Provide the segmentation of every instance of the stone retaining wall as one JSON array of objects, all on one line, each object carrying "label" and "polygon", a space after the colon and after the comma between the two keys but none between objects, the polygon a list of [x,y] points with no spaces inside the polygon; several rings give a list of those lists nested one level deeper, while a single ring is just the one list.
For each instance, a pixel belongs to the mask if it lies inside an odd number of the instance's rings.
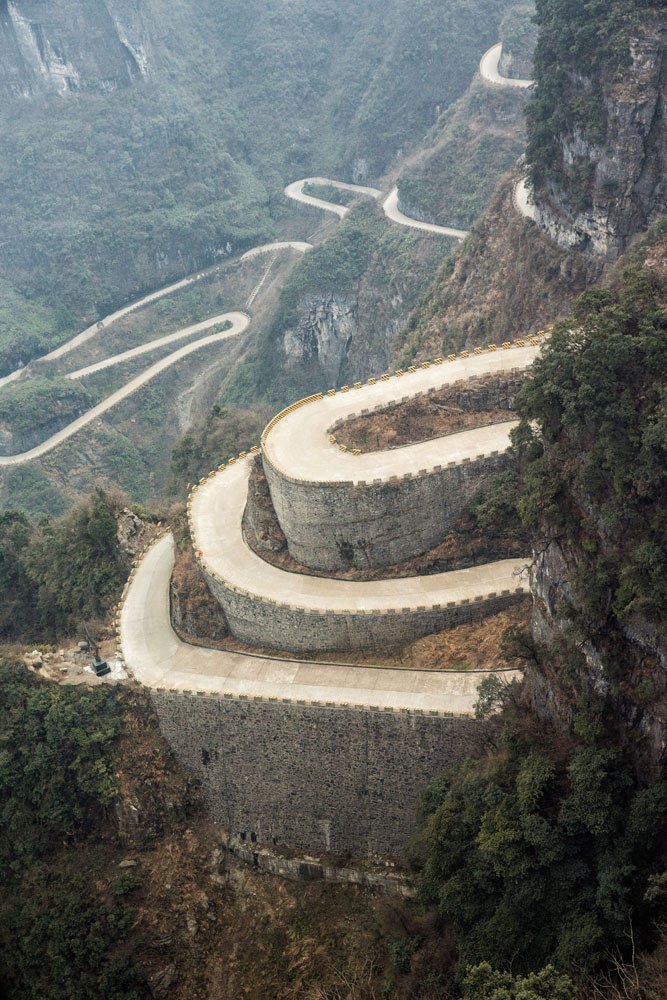
[{"label": "stone retaining wall", "polygon": [[263,464],[279,524],[286,537],[290,554],[301,565],[326,572],[355,568],[360,569],[392,565],[414,558],[438,544],[454,529],[456,523],[489,476],[507,464],[507,454],[496,452],[473,461],[451,464],[418,474],[375,483],[330,482],[326,483],[295,482],[273,468],[264,453]]},{"label": "stone retaining wall", "polygon": [[198,777],[213,817],[223,824],[232,837],[250,844],[288,847],[309,852],[361,857],[398,857],[417,827],[416,815],[420,796],[431,781],[452,765],[458,765],[479,744],[484,724],[469,718],[402,712],[237,700],[156,689],[149,691],[163,732],[180,762]]},{"label": "stone retaining wall", "polygon": [[[264,450],[262,460],[278,522],[286,537],[290,554],[301,565],[326,572],[393,565],[418,556],[441,542],[455,527],[456,523],[490,476],[507,464],[506,454],[496,452],[473,461],[445,464],[415,475],[368,483],[337,482],[315,483],[294,481],[272,465]],[[330,428],[332,434],[342,425],[357,417],[391,410],[410,400],[429,395],[445,396],[466,411],[507,408],[510,420],[514,397],[525,380],[526,372],[510,371],[496,378],[466,380],[427,393],[401,398],[391,406],[383,405],[348,415]],[[446,456],[446,438],[441,449]]]},{"label": "stone retaining wall", "polygon": [[255,844],[233,840],[223,844],[223,851],[244,864],[257,868],[261,871],[293,881],[308,883],[322,881],[338,885],[354,885],[370,888],[380,893],[410,899],[415,898],[416,892],[413,883],[406,875],[390,871],[366,871],[363,867],[347,868],[329,864],[325,861],[306,858],[283,857],[267,848],[260,848]]},{"label": "stone retaining wall", "polygon": [[312,611],[234,590],[202,563],[202,570],[213,595],[222,604],[232,635],[251,646],[304,652],[344,650],[385,649],[406,644],[424,636],[461,624],[480,620],[505,609],[520,600],[528,591],[517,579],[516,589],[479,599],[429,608],[371,612],[355,611]]}]

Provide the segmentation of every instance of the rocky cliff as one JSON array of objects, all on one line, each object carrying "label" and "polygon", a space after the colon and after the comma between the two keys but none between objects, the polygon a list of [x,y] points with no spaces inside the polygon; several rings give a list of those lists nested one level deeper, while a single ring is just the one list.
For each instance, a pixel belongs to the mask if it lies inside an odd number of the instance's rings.
[{"label": "rocky cliff", "polygon": [[511,79],[532,79],[534,70],[533,63],[533,55],[537,40],[537,27],[534,21],[535,9],[533,3],[519,4],[509,10],[501,22],[500,31],[500,37],[502,44],[502,52],[499,67],[501,74]]},{"label": "rocky cliff", "polygon": [[537,90],[529,115],[528,157],[531,167],[539,225],[565,249],[583,250],[607,261],[615,260],[636,236],[667,211],[667,54],[667,14],[663,4],[626,4],[623,11],[613,2],[603,16],[592,17],[587,10],[558,12],[551,0],[544,0],[538,7],[542,32],[535,59]]},{"label": "rocky cliff", "polygon": [[225,398],[255,406],[259,400],[281,408],[300,396],[383,373],[390,362],[392,344],[451,247],[453,241],[388,224],[379,205],[367,199],[358,202],[329,239],[309,253],[295,266],[282,289],[277,311],[260,332],[254,344],[225,389]]},{"label": "rocky cliff", "polygon": [[106,91],[118,89],[150,74],[150,43],[141,5],[137,0],[72,0],[56,5],[37,0],[1,0],[0,5],[0,93],[5,97],[29,97],[38,93],[53,92],[64,95],[71,91],[95,89]]},{"label": "rocky cliff", "polygon": [[[526,695],[537,716],[548,718],[567,730],[572,730],[578,708],[589,699],[605,705],[617,728],[624,730],[623,742],[631,742],[642,759],[642,767],[654,772],[660,766],[667,729],[667,627],[637,613],[618,620],[611,613],[595,620],[589,619],[583,631],[575,624],[585,612],[580,592],[573,580],[581,565],[581,550],[561,540],[551,542],[546,549],[537,552],[531,571],[531,589],[533,596],[532,632],[535,640],[550,650],[528,667],[526,673]],[[577,644],[576,655],[569,644]]]},{"label": "rocky cliff", "polygon": [[486,212],[480,217],[461,249],[446,262],[438,277],[411,316],[410,323],[395,343],[394,360],[402,364],[470,346],[498,343],[538,331],[568,313],[575,297],[599,277],[602,263],[580,252],[563,250],[532,222],[523,218],[513,205],[513,180],[506,177],[498,188]]},{"label": "rocky cliff", "polygon": [[659,768],[667,735],[667,546],[665,531],[665,420],[663,379],[666,366],[667,238],[664,225],[654,230],[612,274],[610,283],[582,297],[570,322],[559,325],[518,402],[529,444],[519,449],[525,461],[521,504],[525,521],[533,530],[534,550],[531,583],[534,601],[533,630],[539,653],[527,676],[527,689],[535,710],[568,728],[581,725],[582,711],[605,718],[646,770]]}]

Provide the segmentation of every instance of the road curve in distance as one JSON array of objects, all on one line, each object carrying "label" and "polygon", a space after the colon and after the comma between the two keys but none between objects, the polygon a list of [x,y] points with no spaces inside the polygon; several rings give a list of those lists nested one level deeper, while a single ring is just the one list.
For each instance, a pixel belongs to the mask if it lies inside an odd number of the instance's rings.
[{"label": "road curve in distance", "polygon": [[[204,277],[203,273],[199,272],[156,291],[119,309],[96,322],[63,344],[46,354],[31,360],[48,361],[56,360],[70,352],[122,317],[148,304],[194,283]],[[25,369],[21,367],[8,375],[0,378],[0,386],[19,380]]]},{"label": "road curve in distance", "polygon": [[503,86],[521,89],[526,89],[533,86],[533,80],[515,79],[503,76],[499,70],[499,65],[502,52],[502,43],[497,43],[490,48],[482,57],[479,68],[480,75],[487,82],[497,86]]},{"label": "road curve in distance", "polygon": [[288,185],[284,190],[285,195],[290,199],[337,215],[341,218],[345,217],[349,210],[347,206],[340,205],[304,193],[304,186],[310,185],[326,186],[372,198],[379,199],[382,193],[379,189],[341,182],[321,177],[311,177],[295,181]]},{"label": "road curve in distance", "polygon": [[[325,178],[313,177],[294,182],[285,188],[285,195],[292,200],[332,213],[344,218],[349,211],[348,207],[335,204],[305,193],[304,186],[308,184],[325,185],[376,199],[382,198],[382,193],[379,189],[340,182]],[[410,228],[462,240],[468,235],[466,231],[412,219],[401,212],[398,206],[398,190],[395,186],[381,204],[386,217],[392,222]]]},{"label": "road curve in distance", "polygon": [[398,203],[398,188],[394,187],[383,203],[383,209],[386,216],[389,220],[401,225],[418,230],[457,239],[462,241],[468,235],[467,231],[426,222],[408,217],[400,210]]},{"label": "road curve in distance", "polygon": [[246,329],[250,321],[249,317],[242,313],[229,313],[224,316],[234,325],[228,330],[207,336],[185,345],[152,365],[116,391],[46,440],[28,451],[10,456],[0,456],[0,468],[20,465],[42,456],[52,450],[109,410],[123,401],[152,379],[185,357],[206,346],[219,343],[225,340],[238,335]]},{"label": "road curve in distance", "polygon": [[536,221],[536,212],[527,178],[524,175],[515,185],[513,195],[514,205],[521,215],[530,220]]},{"label": "road curve in distance", "polygon": [[287,249],[293,249],[305,253],[314,248],[312,243],[301,241],[279,241],[258,246],[247,251],[240,257],[240,261],[250,260],[263,255]]},{"label": "road curve in distance", "polygon": [[247,315],[243,313],[231,313],[227,312],[181,329],[172,333],[111,356],[65,375],[64,377],[71,380],[79,379],[116,365],[196,334],[204,331],[227,321],[238,323],[240,317]]}]

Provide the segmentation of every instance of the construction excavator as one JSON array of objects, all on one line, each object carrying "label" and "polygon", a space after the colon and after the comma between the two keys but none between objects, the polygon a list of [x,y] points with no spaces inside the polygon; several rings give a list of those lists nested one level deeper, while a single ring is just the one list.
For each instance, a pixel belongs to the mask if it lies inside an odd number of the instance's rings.
[{"label": "construction excavator", "polygon": [[106,660],[101,659],[101,651],[99,646],[91,636],[86,625],[84,625],[84,630],[89,651],[93,653],[94,659],[91,666],[97,677],[103,677],[112,672]]}]

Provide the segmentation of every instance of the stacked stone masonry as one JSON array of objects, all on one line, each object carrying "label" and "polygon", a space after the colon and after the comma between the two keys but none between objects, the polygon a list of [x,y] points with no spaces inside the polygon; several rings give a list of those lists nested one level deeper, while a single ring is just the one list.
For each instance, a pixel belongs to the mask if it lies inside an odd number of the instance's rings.
[{"label": "stacked stone masonry", "polygon": [[310,852],[352,855],[356,857],[401,856],[408,838],[415,832],[419,798],[433,779],[461,761],[478,745],[483,726],[473,719],[275,703],[253,702],[152,690],[151,695],[163,732],[181,762],[198,777],[212,814],[234,837],[249,843],[283,845]]},{"label": "stacked stone masonry", "polygon": [[302,565],[329,572],[351,568],[363,569],[391,565],[413,558],[438,544],[453,528],[489,476],[507,464],[506,454],[496,454],[458,465],[454,463],[414,476],[374,484],[293,482],[276,472],[264,456],[263,464],[279,523],[287,539],[290,555]]},{"label": "stacked stone masonry", "polygon": [[527,593],[527,587],[518,580],[514,589],[478,600],[416,610],[407,608],[394,613],[390,611],[364,612],[350,610],[350,612],[314,611],[263,599],[257,595],[244,594],[227,585],[201,564],[210,590],[223,607],[232,635],[251,646],[288,649],[294,652],[324,652],[338,649],[357,650],[384,650],[405,644],[427,635],[462,624],[479,621],[508,608]]},{"label": "stacked stone masonry", "polygon": [[[312,569],[330,572],[353,568],[362,569],[393,565],[419,555],[438,544],[453,529],[469,504],[479,492],[488,478],[507,464],[506,454],[492,454],[459,464],[446,462],[447,437],[442,439],[443,466],[421,470],[419,475],[369,483],[296,481],[271,464],[266,452],[261,456],[278,522],[286,538],[290,554],[297,562]],[[525,379],[525,373],[511,371],[486,383],[475,380],[454,384],[449,391],[456,402],[467,411],[511,407],[516,393]],[[403,397],[392,405],[364,409],[334,424],[330,429],[331,434],[354,417],[390,411],[403,403],[423,395],[434,395],[437,390]]]}]

